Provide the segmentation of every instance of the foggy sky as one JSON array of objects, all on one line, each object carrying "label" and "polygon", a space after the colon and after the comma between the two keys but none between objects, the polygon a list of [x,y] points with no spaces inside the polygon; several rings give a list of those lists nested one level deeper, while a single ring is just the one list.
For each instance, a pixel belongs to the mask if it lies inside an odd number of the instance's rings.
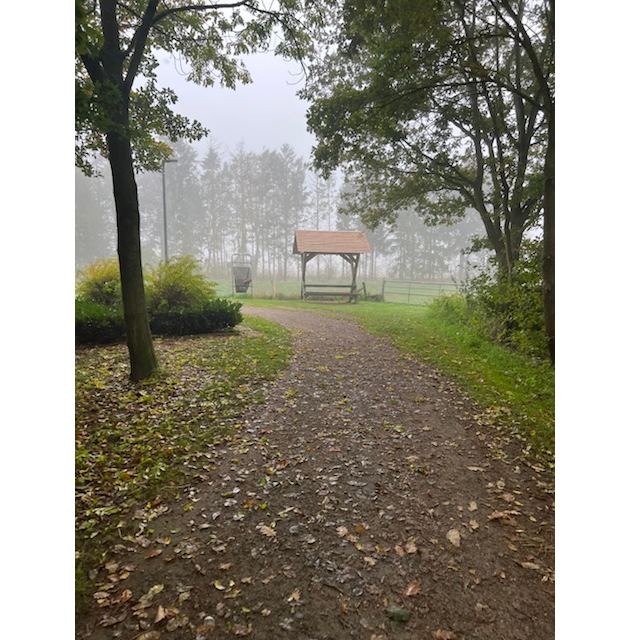
[{"label": "foggy sky", "polygon": [[[315,138],[306,131],[306,115],[307,103],[296,96],[296,92],[305,85],[299,63],[286,61],[268,52],[245,57],[245,63],[250,72],[253,82],[247,85],[238,85],[235,91],[216,85],[212,87],[201,87],[185,80],[185,74],[180,65],[167,53],[161,54],[158,76],[160,86],[168,86],[180,97],[174,108],[176,112],[199,121],[210,130],[210,138],[226,151],[234,151],[239,143],[243,141],[246,151],[261,152],[263,148],[278,149],[285,143],[291,145],[298,155],[308,160]],[[195,145],[201,156],[208,146],[207,138]]]}]

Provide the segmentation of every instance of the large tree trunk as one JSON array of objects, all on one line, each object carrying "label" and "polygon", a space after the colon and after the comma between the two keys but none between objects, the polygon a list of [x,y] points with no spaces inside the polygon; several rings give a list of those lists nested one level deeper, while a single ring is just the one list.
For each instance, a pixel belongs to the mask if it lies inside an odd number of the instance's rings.
[{"label": "large tree trunk", "polygon": [[137,381],[151,376],[157,369],[157,361],[150,331],[145,295],[141,256],[139,204],[130,143],[128,139],[115,133],[110,133],[107,137],[110,165],[112,174],[118,233],[118,254],[120,267],[123,307],[131,369],[131,380]]},{"label": "large tree trunk", "polygon": [[548,147],[546,152],[544,172],[545,176],[543,236],[543,258],[542,262],[543,280],[543,298],[546,334],[551,361],[555,364],[555,117],[553,104],[549,115],[548,134]]},{"label": "large tree trunk", "polygon": [[[102,52],[103,76],[97,74],[103,103],[111,118],[106,137],[112,175],[117,224],[118,249],[123,307],[131,369],[130,376],[134,382],[151,376],[157,369],[157,363],[150,331],[145,296],[141,256],[139,203],[134,171],[132,151],[129,130],[129,96],[131,81],[127,86],[123,79],[123,56],[121,52],[119,36],[120,31],[116,15],[116,0],[100,0],[104,40]],[[154,15],[158,0],[151,0],[147,8],[147,15]]]}]

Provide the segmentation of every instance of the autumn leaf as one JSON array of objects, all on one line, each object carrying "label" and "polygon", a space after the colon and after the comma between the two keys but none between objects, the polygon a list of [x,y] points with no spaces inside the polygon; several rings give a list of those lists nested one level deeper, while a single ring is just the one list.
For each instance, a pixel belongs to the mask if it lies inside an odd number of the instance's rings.
[{"label": "autumn leaf", "polygon": [[287,600],[287,602],[299,602],[301,597],[301,594],[300,589],[295,589],[289,596]]},{"label": "autumn leaf", "polygon": [[414,541],[410,539],[405,545],[405,549],[406,553],[410,554],[417,553],[417,547]]},{"label": "autumn leaf", "polygon": [[409,583],[406,587],[404,591],[404,595],[409,596],[409,597],[417,595],[420,591],[420,583],[416,581],[414,581]]},{"label": "autumn leaf", "polygon": [[275,530],[267,525],[263,525],[259,527],[259,531],[264,535],[270,538],[275,538],[277,534]]},{"label": "autumn leaf", "polygon": [[433,631],[433,635],[436,640],[456,640],[456,634],[451,631],[441,630],[441,629],[434,632]]},{"label": "autumn leaf", "polygon": [[148,608],[152,604],[153,598],[164,590],[164,584],[157,584],[148,589],[150,590],[141,597],[138,602],[132,609],[137,610]]},{"label": "autumn leaf", "polygon": [[449,541],[456,547],[460,547],[461,543],[461,535],[457,529],[452,529],[447,532],[446,536]]},{"label": "autumn leaf", "polygon": [[232,632],[237,636],[246,636],[251,634],[253,628],[251,623],[245,624],[247,623],[238,623],[233,626]]}]

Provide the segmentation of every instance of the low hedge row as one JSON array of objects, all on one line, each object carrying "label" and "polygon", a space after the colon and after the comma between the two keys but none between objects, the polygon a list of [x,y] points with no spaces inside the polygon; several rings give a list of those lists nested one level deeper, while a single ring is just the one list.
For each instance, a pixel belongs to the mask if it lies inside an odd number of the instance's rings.
[{"label": "low hedge row", "polygon": [[[220,332],[231,328],[242,322],[241,303],[218,298],[205,302],[200,309],[174,308],[150,314],[150,330],[157,335],[188,335]],[[125,337],[125,328],[122,310],[115,309],[96,303],[76,300],[75,305],[75,342],[82,345],[93,344],[106,344],[123,341]]]}]

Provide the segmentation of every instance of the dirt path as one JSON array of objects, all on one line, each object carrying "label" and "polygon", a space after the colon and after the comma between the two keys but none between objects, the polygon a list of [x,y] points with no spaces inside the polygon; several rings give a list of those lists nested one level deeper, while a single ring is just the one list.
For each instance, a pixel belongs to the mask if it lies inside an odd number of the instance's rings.
[{"label": "dirt path", "polygon": [[524,461],[517,446],[477,425],[474,407],[455,387],[428,367],[401,356],[387,341],[370,336],[349,322],[296,311],[244,308],[244,312],[276,320],[295,332],[295,355],[289,369],[270,389],[265,404],[252,409],[230,445],[209,453],[207,483],[191,488],[179,504],[152,506],[146,530],[133,541],[122,541],[101,582],[114,585],[102,592],[95,614],[77,623],[77,638],[154,640],[250,637],[257,640],[426,639],[546,640],[554,637],[553,520],[552,476],[546,471]]}]

